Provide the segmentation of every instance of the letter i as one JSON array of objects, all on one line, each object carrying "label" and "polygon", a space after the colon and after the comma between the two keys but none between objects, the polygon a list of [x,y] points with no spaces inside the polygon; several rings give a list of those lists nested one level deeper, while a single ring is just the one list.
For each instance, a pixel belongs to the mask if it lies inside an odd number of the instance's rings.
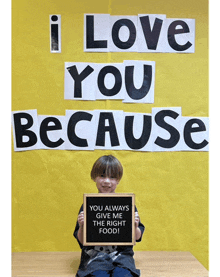
[{"label": "letter i", "polygon": [[50,15],[50,52],[53,53],[61,53],[61,15]]}]

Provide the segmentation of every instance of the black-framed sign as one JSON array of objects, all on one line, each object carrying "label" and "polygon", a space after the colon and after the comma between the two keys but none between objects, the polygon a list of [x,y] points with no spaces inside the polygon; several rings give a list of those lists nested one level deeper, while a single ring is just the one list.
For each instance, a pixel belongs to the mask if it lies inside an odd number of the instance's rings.
[{"label": "black-framed sign", "polygon": [[115,193],[109,194],[100,193],[98,194],[84,194],[84,231],[83,245],[134,245],[135,243],[134,212],[135,214],[135,203],[134,194]]}]

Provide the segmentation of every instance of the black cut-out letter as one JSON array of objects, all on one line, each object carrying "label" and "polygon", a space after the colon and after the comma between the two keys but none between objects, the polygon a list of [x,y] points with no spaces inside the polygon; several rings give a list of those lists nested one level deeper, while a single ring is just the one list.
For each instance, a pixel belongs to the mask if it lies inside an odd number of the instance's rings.
[{"label": "black cut-out letter", "polygon": [[140,17],[140,20],[142,27],[145,39],[148,49],[155,50],[156,50],[160,34],[163,22],[163,20],[156,18],[153,27],[151,31],[149,16],[142,16],[144,17]]},{"label": "black cut-out letter", "polygon": [[107,41],[105,40],[99,40],[95,41],[94,38],[94,15],[87,15],[86,18],[86,45],[87,49],[100,48],[107,48]]},{"label": "black cut-out letter", "polygon": [[76,67],[75,65],[73,66],[67,68],[67,69],[70,74],[74,80],[74,98],[82,98],[82,82],[87,76],[91,74],[94,70],[92,67],[88,66],[87,66],[79,75]]},{"label": "black cut-out letter", "polygon": [[[106,96],[113,96],[117,94],[120,90],[122,85],[122,79],[120,71],[115,67],[113,66],[104,66],[100,71],[98,77],[98,86],[101,93]],[[114,88],[108,89],[105,86],[105,85],[104,81],[105,77],[108,73],[110,73],[114,75],[115,79],[115,85],[112,87]]]},{"label": "black cut-out letter", "polygon": [[[28,130],[33,124],[33,119],[31,115],[27,113],[22,112],[20,113],[13,114],[14,121],[15,135],[16,146],[19,148],[25,148],[30,147],[36,144],[37,142],[37,137],[35,133],[33,131],[29,130]],[[27,121],[27,123],[25,124],[21,124],[21,119],[26,119]],[[23,136],[24,136],[28,137],[28,141],[24,142],[23,141]]]},{"label": "black cut-out letter", "polygon": [[136,139],[133,134],[133,128],[134,116],[126,116],[125,119],[125,139],[128,145],[131,149],[135,149],[138,150],[144,147],[147,143],[149,139],[151,131],[151,116],[144,115],[143,129],[142,134],[139,139]]},{"label": "black cut-out letter", "polygon": [[154,143],[161,147],[166,148],[172,148],[179,142],[180,136],[180,135],[177,129],[165,122],[164,119],[167,116],[172,117],[170,118],[176,119],[179,115],[179,114],[171,110],[163,110],[159,112],[158,112],[155,117],[155,121],[157,125],[166,130],[170,133],[170,139],[168,139],[166,140],[159,137],[158,136]]},{"label": "black cut-out letter", "polygon": [[126,66],[125,69],[125,84],[127,92],[130,97],[135,100],[139,100],[145,97],[148,93],[150,89],[152,80],[152,66],[150,65],[144,65],[144,73],[143,82],[142,86],[138,89],[135,88],[134,83],[134,66]]},{"label": "black cut-out letter", "polygon": [[[59,130],[62,129],[61,123],[60,122],[57,118],[51,117],[46,117],[42,122],[40,128],[40,137],[43,144],[48,147],[53,148],[59,147],[62,143],[63,145],[64,140],[60,138],[60,139],[55,142],[49,140],[47,133],[49,131]],[[50,125],[51,122],[55,124],[54,125]]]},{"label": "black cut-out letter", "polygon": [[[186,124],[184,128],[184,140],[187,145],[192,149],[194,149],[198,150],[204,148],[208,143],[208,141],[206,140],[204,140],[200,143],[196,143],[192,140],[191,133],[195,132],[199,132],[206,131],[206,127],[203,121],[195,118],[196,119],[190,119]],[[197,127],[193,127],[193,124],[197,124],[198,125]]]},{"label": "black cut-out letter", "polygon": [[[134,24],[131,20],[127,19],[121,19],[117,21],[116,21],[113,26],[112,29],[112,39],[114,43],[118,48],[123,49],[128,49],[132,47],[136,39],[136,29]],[[130,34],[128,40],[124,42],[120,40],[119,35],[119,31],[122,26],[126,26],[129,30]]]},{"label": "black cut-out letter", "polygon": [[[115,124],[113,114],[112,112],[101,112],[100,115],[98,127],[96,143],[96,146],[105,146],[105,133],[108,132],[110,133],[111,146],[119,146],[119,141]],[[109,126],[105,126],[105,121],[108,120],[109,124]]]},{"label": "black cut-out letter", "polygon": [[[168,29],[168,42],[169,44],[174,50],[179,51],[184,51],[191,47],[192,45],[189,41],[184,45],[180,45],[176,42],[175,37],[176,34],[189,33],[190,31],[188,26],[186,22],[181,20],[176,20],[171,23]],[[176,29],[177,25],[178,27],[179,25],[183,28],[179,29]]]},{"label": "black cut-out letter", "polygon": [[90,114],[86,112],[75,112],[70,118],[67,129],[67,133],[69,141],[74,145],[80,147],[87,147],[88,145],[87,140],[85,139],[80,138],[76,135],[75,131],[76,125],[79,121],[83,120],[90,121],[92,120],[93,115]]}]

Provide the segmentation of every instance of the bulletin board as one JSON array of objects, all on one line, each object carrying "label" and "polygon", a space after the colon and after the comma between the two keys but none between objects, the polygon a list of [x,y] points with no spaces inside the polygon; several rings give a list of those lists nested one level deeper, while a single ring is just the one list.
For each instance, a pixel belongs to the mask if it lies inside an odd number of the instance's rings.
[{"label": "bulletin board", "polygon": [[[12,7],[12,252],[47,251],[80,251],[77,242],[72,236],[84,193],[98,193],[95,184],[90,178],[90,171],[95,160],[103,155],[113,154],[123,164],[124,174],[117,188],[117,193],[134,193],[136,205],[142,222],[146,227],[142,242],[136,244],[133,250],[144,251],[189,251],[208,269],[208,181],[209,149],[208,72],[208,1],[151,0],[147,2],[142,0],[80,1],[63,0],[45,1],[12,0]],[[156,50],[146,51],[146,42],[143,38],[151,34],[149,27],[152,22],[161,30]],[[141,83],[132,79],[139,94],[143,83],[149,94],[135,100],[133,93],[125,93],[132,86],[131,77],[142,76]],[[85,69],[85,78],[82,82],[83,99],[73,94],[73,80]],[[88,49],[89,41],[104,41],[108,23],[115,32],[115,38],[108,38],[108,49],[101,43],[102,51],[91,43]],[[183,41],[165,36],[173,28],[174,35],[184,29]],[[93,19],[95,37],[85,37],[87,23],[90,27]],[[131,31],[134,27],[137,32],[136,36],[139,42],[133,44]],[[124,30],[127,44],[120,40],[120,28]],[[107,72],[114,77],[104,81]],[[117,81],[121,85],[120,89],[113,85]],[[181,46],[185,45],[187,49],[177,48],[175,44]],[[123,23],[125,28],[119,27],[118,22]],[[102,21],[108,14],[108,20]],[[174,22],[179,22],[180,28]],[[154,33],[158,30],[155,26]]]}]

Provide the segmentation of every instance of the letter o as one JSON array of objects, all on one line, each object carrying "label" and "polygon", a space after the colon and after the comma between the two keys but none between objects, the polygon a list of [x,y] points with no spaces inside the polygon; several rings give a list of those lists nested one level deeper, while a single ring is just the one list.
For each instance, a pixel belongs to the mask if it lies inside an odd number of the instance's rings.
[{"label": "letter o", "polygon": [[[114,43],[118,48],[123,49],[128,49],[133,46],[134,43],[136,39],[136,29],[134,24],[131,20],[127,19],[121,19],[117,21],[116,21],[113,26],[112,29],[112,39]],[[119,31],[122,26],[126,26],[129,30],[130,34],[128,40],[125,42],[121,41],[119,37]]]},{"label": "letter o", "polygon": [[[113,96],[117,94],[120,90],[122,85],[122,77],[120,72],[116,67],[112,66],[104,66],[100,71],[98,77],[98,86],[101,93],[106,96]],[[115,78],[115,83],[113,87],[114,88],[108,89],[106,88],[104,82],[105,77],[108,73],[112,73]]]}]

